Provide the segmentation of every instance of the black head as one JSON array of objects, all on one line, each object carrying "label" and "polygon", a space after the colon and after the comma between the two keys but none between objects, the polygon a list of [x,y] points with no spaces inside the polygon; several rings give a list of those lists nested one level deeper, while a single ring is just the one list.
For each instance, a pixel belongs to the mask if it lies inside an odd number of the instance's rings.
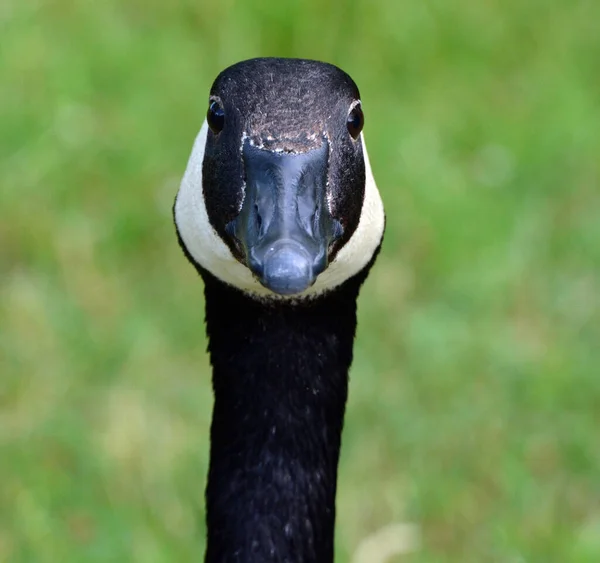
[{"label": "black head", "polygon": [[[229,67],[217,77],[210,91],[205,135],[201,149],[201,188],[206,215],[211,227],[238,263],[249,269],[257,280],[272,293],[283,295],[302,293],[312,286],[356,233],[364,206],[367,181],[367,167],[361,134],[364,121],[358,88],[347,74],[333,65],[314,61],[295,59],[252,59]],[[383,224],[375,224],[377,243],[381,240]],[[195,257],[190,245],[182,236],[187,250]],[[177,227],[182,231],[176,208]]]}]

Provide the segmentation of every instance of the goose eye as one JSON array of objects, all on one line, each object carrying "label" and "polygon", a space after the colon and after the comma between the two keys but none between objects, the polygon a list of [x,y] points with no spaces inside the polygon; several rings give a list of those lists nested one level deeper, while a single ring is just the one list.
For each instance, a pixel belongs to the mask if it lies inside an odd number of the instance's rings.
[{"label": "goose eye", "polygon": [[357,140],[363,128],[364,122],[364,116],[360,104],[357,104],[350,112],[347,119],[347,125],[348,131],[351,136],[354,140]]},{"label": "goose eye", "polygon": [[216,100],[210,102],[209,108],[207,114],[207,118],[208,124],[212,131],[216,134],[222,130],[224,126],[225,115],[223,107],[221,103]]}]

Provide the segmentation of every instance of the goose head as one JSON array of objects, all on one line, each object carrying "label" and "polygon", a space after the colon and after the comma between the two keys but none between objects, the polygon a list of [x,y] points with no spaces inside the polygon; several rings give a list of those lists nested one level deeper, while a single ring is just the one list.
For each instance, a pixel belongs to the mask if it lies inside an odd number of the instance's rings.
[{"label": "goose head", "polygon": [[365,268],[380,245],[384,229],[384,210],[372,173],[362,132],[364,116],[357,86],[345,72],[330,64],[298,59],[253,59],[236,64],[224,70],[213,83],[208,100],[207,116],[196,139],[174,207],[175,221],[180,241],[188,257],[202,273],[204,269],[222,281],[254,297],[276,299],[305,299],[332,290]]}]

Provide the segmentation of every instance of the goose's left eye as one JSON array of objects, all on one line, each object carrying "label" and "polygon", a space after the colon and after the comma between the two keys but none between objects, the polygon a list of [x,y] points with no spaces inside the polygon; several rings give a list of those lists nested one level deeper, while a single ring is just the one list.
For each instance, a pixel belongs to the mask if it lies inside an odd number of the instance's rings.
[{"label": "goose's left eye", "polygon": [[354,140],[357,140],[363,128],[364,122],[364,116],[360,104],[357,104],[350,112],[347,119],[347,125],[348,131],[351,136]]},{"label": "goose's left eye", "polygon": [[216,134],[222,130],[224,126],[225,115],[223,106],[220,102],[216,100],[211,100],[207,114],[207,118],[208,124],[213,132]]}]

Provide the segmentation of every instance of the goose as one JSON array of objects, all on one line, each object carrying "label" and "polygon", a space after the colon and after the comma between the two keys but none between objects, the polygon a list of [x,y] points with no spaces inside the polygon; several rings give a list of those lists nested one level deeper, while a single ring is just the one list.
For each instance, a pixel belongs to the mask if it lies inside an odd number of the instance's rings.
[{"label": "goose", "polygon": [[302,59],[262,58],[240,62],[221,71],[211,87],[206,118],[198,134],[174,204],[174,219],[180,248],[204,281],[206,325],[214,398],[210,437],[210,460],[205,494],[207,537],[205,557],[206,563],[327,563],[333,561],[337,472],[355,331],[357,296],[380,249],[384,232],[384,208],[372,174],[362,133],[364,118],[358,88],[350,76],[332,64]]}]

